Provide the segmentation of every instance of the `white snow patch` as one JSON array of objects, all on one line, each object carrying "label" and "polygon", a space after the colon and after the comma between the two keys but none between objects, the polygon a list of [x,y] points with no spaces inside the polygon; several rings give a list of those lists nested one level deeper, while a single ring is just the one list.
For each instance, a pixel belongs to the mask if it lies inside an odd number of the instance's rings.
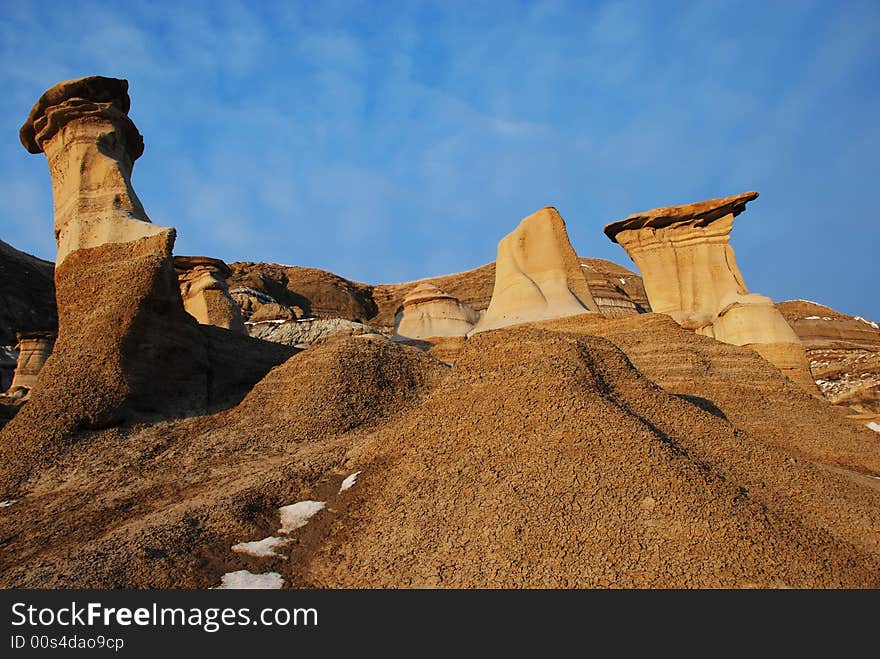
[{"label": "white snow patch", "polygon": [[879,325],[875,322],[871,321],[860,316],[854,316],[854,319],[860,321],[869,325],[870,326],[875,329],[880,329],[880,325]]},{"label": "white snow patch", "polygon": [[216,588],[221,589],[280,589],[284,582],[283,576],[275,572],[271,572],[260,574],[254,574],[247,570],[239,570],[239,571],[227,573],[222,576],[221,585]]},{"label": "white snow patch", "polygon": [[286,534],[291,532],[306,525],[311,517],[321,510],[325,508],[326,503],[318,501],[307,500],[279,508],[282,526],[278,533]]},{"label": "white snow patch", "polygon": [[627,284],[626,283],[626,279],[624,278],[619,278],[620,283],[623,285]]},{"label": "white snow patch", "polygon": [[5,500],[1,502],[0,503],[0,508],[7,507],[11,506],[12,505],[18,501],[16,500]]},{"label": "white snow patch", "polygon": [[270,324],[282,324],[288,321],[285,319],[270,319],[272,320],[251,321],[247,321],[243,324],[247,325]]},{"label": "white snow patch", "polygon": [[282,538],[274,536],[270,536],[261,540],[241,543],[232,546],[232,552],[241,553],[256,557],[268,557],[277,556],[283,558],[288,558],[276,550],[281,549],[293,540],[286,538]]},{"label": "white snow patch", "polygon": [[876,432],[880,433],[880,424],[877,423],[872,421],[866,424],[868,428],[872,429]]},{"label": "white snow patch", "polygon": [[342,482],[339,491],[340,492],[347,490],[354,486],[356,483],[359,475],[362,471],[357,471],[345,478]]}]

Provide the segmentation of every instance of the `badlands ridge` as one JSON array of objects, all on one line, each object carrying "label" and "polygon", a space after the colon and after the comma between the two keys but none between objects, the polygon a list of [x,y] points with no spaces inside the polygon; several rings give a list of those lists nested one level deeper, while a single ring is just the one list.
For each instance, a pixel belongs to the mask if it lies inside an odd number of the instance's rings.
[{"label": "badlands ridge", "polygon": [[802,300],[777,303],[748,289],[728,240],[735,220],[759,195],[755,192],[638,213],[605,226],[605,234],[629,254],[641,274],[604,260],[577,256],[557,209],[543,208],[522,220],[499,244],[495,262],[466,272],[395,285],[364,284],[311,268],[173,254],[175,229],[152,224],[131,183],[134,162],[144,153],[143,139],[129,116],[128,82],[98,76],[58,83],[36,102],[19,134],[26,151],[45,154],[52,180],[58,255],[53,265],[0,243],[0,363],[5,393],[0,399],[0,585],[7,587],[189,588],[259,586],[281,587],[880,587],[880,330],[874,322]]}]

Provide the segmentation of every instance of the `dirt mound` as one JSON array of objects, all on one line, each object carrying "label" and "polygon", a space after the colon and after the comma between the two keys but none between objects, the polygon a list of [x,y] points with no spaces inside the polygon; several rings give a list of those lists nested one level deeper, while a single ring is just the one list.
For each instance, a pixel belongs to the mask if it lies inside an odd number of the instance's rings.
[{"label": "dirt mound", "polygon": [[292,355],[294,350],[243,337],[230,348],[239,352],[237,359],[222,347],[231,345],[198,325],[183,309],[171,259],[173,235],[163,234],[131,242],[81,249],[71,253],[55,273],[59,314],[59,335],[53,352],[41,370],[30,401],[0,433],[0,490],[12,491],[30,471],[55,460],[79,431],[104,427],[140,419],[157,419],[202,414],[239,399],[270,367]]},{"label": "dirt mound", "polygon": [[16,332],[57,331],[57,314],[55,302],[54,273],[54,264],[32,256],[16,249],[0,240],[0,345],[16,346]]},{"label": "dirt mound", "polygon": [[273,369],[238,406],[214,415],[163,423],[140,429],[116,428],[95,433],[53,469],[42,472],[25,497],[0,513],[0,535],[6,542],[0,558],[0,583],[7,587],[206,587],[216,585],[220,574],[241,566],[242,556],[230,552],[231,544],[251,538],[259,526],[277,530],[277,508],[295,501],[314,489],[322,476],[338,466],[359,433],[389,422],[414,406],[449,369],[421,352],[380,339],[346,338],[313,347]]},{"label": "dirt mound", "polygon": [[877,586],[880,582],[878,493],[791,455],[676,396],[667,393],[641,375],[610,341],[578,334],[523,327],[485,333],[470,339],[449,375],[421,405],[391,428],[382,428],[352,454],[351,466],[363,471],[355,488],[331,503],[341,513],[324,515],[325,539],[318,539],[296,582],[314,586],[573,587],[610,586]]},{"label": "dirt mound", "polygon": [[666,315],[648,314],[629,318],[595,322],[591,319],[551,321],[544,326],[578,333],[605,337],[618,346],[644,375],[667,391],[677,395],[773,445],[790,452],[794,455],[880,477],[880,436],[846,418],[817,395],[811,395],[783,376],[780,371],[749,348],[730,345],[684,331]]},{"label": "dirt mound", "polygon": [[[229,356],[213,381],[227,393],[250,391],[234,407],[201,416],[166,421],[143,414],[118,427],[90,431],[82,422],[65,436],[77,449],[56,454],[51,469],[37,468],[20,500],[0,510],[0,585],[8,587],[209,587],[231,570],[276,571],[293,587],[456,586],[522,587],[837,586],[880,587],[880,437],[807,394],[751,349],[721,343],[683,329],[665,315],[642,314],[616,320],[587,315],[487,332],[431,350],[440,359],[456,354],[451,368],[414,347],[373,335],[328,339],[278,364],[253,386],[245,381],[272,364],[265,360],[243,377],[236,361],[256,341],[189,320],[207,354]],[[307,499],[328,505],[293,536],[282,557],[255,558],[231,552],[231,546],[272,536],[279,528],[278,508]],[[47,404],[24,411],[8,426],[33,433],[52,408]],[[59,272],[59,292],[75,290],[62,285],[83,251],[72,254]],[[95,329],[110,327],[105,314],[79,312]],[[139,260],[132,257],[111,269],[124,281]],[[12,444],[28,442],[3,432],[4,465]],[[354,488],[340,492],[341,481],[356,471],[362,472]],[[139,306],[135,322],[152,327]],[[80,272],[77,286],[88,286],[90,277]],[[76,335],[86,350],[88,332]]]}]

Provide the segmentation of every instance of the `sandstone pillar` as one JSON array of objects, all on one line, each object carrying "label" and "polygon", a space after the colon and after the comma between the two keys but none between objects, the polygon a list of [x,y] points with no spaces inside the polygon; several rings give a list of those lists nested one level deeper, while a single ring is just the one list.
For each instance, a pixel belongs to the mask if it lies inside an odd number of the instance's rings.
[{"label": "sandstone pillar", "polygon": [[19,356],[10,390],[19,387],[23,387],[27,389],[33,389],[36,384],[38,375],[52,351],[55,341],[55,335],[48,332],[28,332],[15,334],[18,341],[17,349]]},{"label": "sandstone pillar", "polygon": [[497,255],[495,281],[492,298],[487,310],[472,332],[478,332],[520,323],[533,322],[583,313],[599,311],[581,269],[579,260],[570,243],[564,221],[555,208],[545,207],[524,219],[515,230],[500,241]]},{"label": "sandstone pillar", "polygon": [[480,317],[478,313],[462,303],[455,297],[448,294],[434,285],[425,283],[417,286],[404,297],[401,311],[396,319],[395,336],[413,339],[425,339],[435,337],[466,336]]},{"label": "sandstone pillar", "polygon": [[611,240],[622,245],[641,271],[646,291],[653,311],[670,315],[684,327],[727,343],[751,347],[793,380],[815,389],[802,344],[768,297],[750,293],[737,266],[729,239],[735,217],[744,211],[747,203],[758,197],[757,191],[685,205],[659,208],[633,215],[605,227],[605,232]]},{"label": "sandstone pillar", "polygon": [[244,325],[239,306],[229,293],[227,279],[232,273],[228,265],[221,260],[202,256],[175,256],[174,265],[178,278],[184,309],[201,324],[212,325],[241,333],[247,333]]},{"label": "sandstone pillar", "polygon": [[134,162],[144,151],[143,138],[127,114],[130,105],[127,80],[93,76],[60,83],[46,92],[34,106],[20,132],[21,142],[30,153],[45,153],[52,179],[55,233],[58,250],[56,268],[60,266],[71,252],[82,248],[127,242],[162,233],[172,233],[173,229],[152,225],[130,181]]},{"label": "sandstone pillar", "polygon": [[0,493],[20,489],[30,472],[61,457],[82,430],[146,419],[153,421],[203,413],[233,404],[274,366],[293,354],[291,349],[197,323],[184,309],[172,258],[175,230],[151,224],[130,184],[131,167],[143,150],[142,138],[128,116],[129,102],[126,80],[92,77],[59,83],[44,94],[34,106],[20,132],[21,141],[30,153],[46,152],[52,177],[58,256],[54,273],[58,318],[58,339],[30,400],[0,432]]}]

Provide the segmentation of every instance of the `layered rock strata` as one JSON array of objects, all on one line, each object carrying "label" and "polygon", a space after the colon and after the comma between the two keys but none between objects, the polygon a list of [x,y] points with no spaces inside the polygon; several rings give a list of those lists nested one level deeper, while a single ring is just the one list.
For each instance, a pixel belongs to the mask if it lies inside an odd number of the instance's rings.
[{"label": "layered rock strata", "polygon": [[289,321],[275,320],[248,322],[247,326],[250,336],[283,345],[305,348],[332,337],[371,335],[378,335],[377,331],[369,326],[340,318],[322,319],[309,318]]},{"label": "layered rock strata", "polygon": [[18,359],[13,380],[10,386],[11,391],[20,387],[30,390],[36,386],[37,377],[51,353],[55,342],[55,335],[48,332],[28,332],[26,333],[18,333],[17,340]]},{"label": "layered rock strata", "polygon": [[846,315],[818,303],[802,300],[780,302],[777,307],[797,334],[805,348],[812,376],[825,397],[832,403],[849,407],[857,417],[863,417],[869,421],[880,422],[880,325],[872,320],[857,316]]},{"label": "layered rock strata", "polygon": [[478,313],[441,289],[429,283],[424,283],[417,286],[404,298],[401,311],[396,318],[395,336],[412,339],[424,339],[434,337],[443,337],[466,336],[473,328],[479,317]]},{"label": "layered rock strata", "polygon": [[233,273],[228,265],[221,260],[202,256],[175,256],[174,265],[178,278],[184,309],[201,324],[212,325],[241,333],[246,333],[239,306],[230,294],[226,279]]},{"label": "layered rock strata", "polygon": [[564,221],[555,208],[545,207],[524,219],[513,232],[502,239],[499,244],[492,298],[488,308],[472,332],[479,332],[511,325],[598,311],[598,307],[590,291],[577,256],[570,243]]},{"label": "layered rock strata", "polygon": [[747,192],[738,195],[679,206],[663,207],[632,215],[605,227],[605,233],[613,241],[621,244],[638,267],[653,311],[670,315],[682,326],[723,342],[752,348],[793,380],[811,388],[812,383],[802,343],[768,297],[750,293],[737,266],[729,239],[735,217],[744,211],[747,203],[757,198],[758,192]]}]

